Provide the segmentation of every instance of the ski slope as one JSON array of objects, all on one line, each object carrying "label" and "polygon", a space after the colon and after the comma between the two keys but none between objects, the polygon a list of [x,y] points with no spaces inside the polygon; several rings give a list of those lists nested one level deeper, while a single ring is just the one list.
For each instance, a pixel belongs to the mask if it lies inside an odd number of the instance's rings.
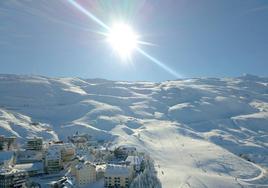
[{"label": "ski slope", "polygon": [[149,153],[155,161],[158,174],[163,186],[169,188],[176,187],[268,187],[268,181],[267,169],[268,161],[268,79],[250,75],[246,75],[236,78],[197,78],[168,81],[159,83],[112,81],[100,79],[62,78],[51,78],[39,76],[0,75],[0,133],[6,135],[16,135],[21,142],[28,136],[38,135],[48,139],[65,139],[76,131],[90,133],[98,139],[108,140],[118,145],[129,144]]},{"label": "ski slope", "polygon": [[139,130],[139,137],[125,136],[118,141],[119,143],[126,143],[134,145],[151,154],[156,162],[156,168],[158,171],[158,175],[162,183],[163,187],[175,188],[176,187],[238,187],[267,186],[267,175],[265,169],[253,163],[247,161],[212,143],[197,137],[188,136],[192,133],[185,132],[180,125],[165,121],[157,121],[151,120],[144,123],[145,127],[143,130]]}]

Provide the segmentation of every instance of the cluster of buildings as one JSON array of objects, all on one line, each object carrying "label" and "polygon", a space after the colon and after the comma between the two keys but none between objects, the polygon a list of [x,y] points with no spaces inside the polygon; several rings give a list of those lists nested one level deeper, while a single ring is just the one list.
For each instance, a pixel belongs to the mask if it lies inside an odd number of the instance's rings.
[{"label": "cluster of buildings", "polygon": [[104,183],[104,187],[127,187],[130,185],[130,181],[133,179],[134,175],[133,171],[127,166],[123,165],[109,164],[106,169],[105,172]]},{"label": "cluster of buildings", "polygon": [[[27,179],[29,175],[33,175],[40,169],[38,169],[43,167],[44,166],[39,164],[29,163],[33,161],[31,160],[32,156],[26,154],[24,155],[19,151],[16,142],[16,137],[7,137],[1,136],[1,145],[5,147],[0,148],[0,181],[0,187],[2,188],[17,187],[25,187],[26,185]],[[22,156],[22,160],[20,161],[18,157],[18,156]],[[28,142],[27,145],[28,147]]]},{"label": "cluster of buildings", "polygon": [[[143,170],[143,156],[137,152],[135,147],[121,146],[113,150],[104,147],[94,140],[88,134],[76,134],[68,138],[68,144],[61,141],[44,142],[42,138],[38,137],[31,137],[27,138],[24,148],[15,148],[15,140],[0,137],[0,141],[9,143],[4,145],[9,145],[0,152],[0,188],[17,187],[32,187],[29,185],[39,185],[39,180],[45,179],[47,182],[47,187],[63,187],[67,188],[76,187],[85,187],[97,181],[103,181],[103,186],[109,188],[116,187],[125,188],[129,187],[134,177]],[[53,181],[48,179],[52,177]]]},{"label": "cluster of buildings", "polygon": [[0,170],[0,187],[24,187],[30,177],[39,176],[44,174],[48,174],[59,173],[64,169],[63,164],[71,160],[75,157],[75,148],[72,144],[66,143],[50,142],[45,144],[42,138],[38,137],[27,137],[26,142],[24,148],[11,149],[11,147],[3,149],[0,153]]},{"label": "cluster of buildings", "polygon": [[24,187],[26,186],[26,182],[27,174],[25,171],[17,169],[1,168],[0,171],[0,186],[1,188],[5,188],[16,187],[14,188]]},{"label": "cluster of buildings", "polygon": [[117,159],[117,160],[107,164],[104,175],[104,187],[112,188],[113,187],[129,187],[129,186],[131,182],[135,177],[135,176],[143,170],[143,156],[139,153],[137,152],[135,147],[125,146],[120,146],[114,150],[115,159]]}]

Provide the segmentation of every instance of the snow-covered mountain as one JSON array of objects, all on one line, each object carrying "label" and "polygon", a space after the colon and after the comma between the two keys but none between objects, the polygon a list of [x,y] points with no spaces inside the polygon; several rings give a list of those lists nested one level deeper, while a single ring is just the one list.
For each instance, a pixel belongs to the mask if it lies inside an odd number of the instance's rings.
[{"label": "snow-covered mountain", "polygon": [[21,141],[27,136],[37,135],[49,139],[65,139],[76,131],[89,133],[100,139],[110,140],[117,144],[130,144],[150,153],[156,162],[159,177],[163,186],[168,188],[189,187],[268,187],[268,181],[268,78],[262,78],[250,75],[234,78],[198,78],[169,81],[159,83],[143,82],[133,82],[111,81],[99,79],[59,78],[50,78],[39,76],[0,75],[0,134],[17,136]]}]

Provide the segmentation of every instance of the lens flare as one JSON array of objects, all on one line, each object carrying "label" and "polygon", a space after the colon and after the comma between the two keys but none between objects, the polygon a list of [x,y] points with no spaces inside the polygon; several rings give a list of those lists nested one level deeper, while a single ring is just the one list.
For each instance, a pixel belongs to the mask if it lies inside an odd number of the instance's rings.
[{"label": "lens flare", "polygon": [[82,6],[79,4],[74,0],[68,0],[68,2],[76,8],[87,16],[92,20],[107,30],[110,30],[110,28],[104,23],[100,20],[94,15]]},{"label": "lens flare", "polygon": [[137,51],[150,60],[155,64],[162,68],[166,71],[172,75],[176,78],[180,78],[181,76],[175,71],[170,68],[160,61],[150,55],[141,49],[139,48],[137,48]]}]

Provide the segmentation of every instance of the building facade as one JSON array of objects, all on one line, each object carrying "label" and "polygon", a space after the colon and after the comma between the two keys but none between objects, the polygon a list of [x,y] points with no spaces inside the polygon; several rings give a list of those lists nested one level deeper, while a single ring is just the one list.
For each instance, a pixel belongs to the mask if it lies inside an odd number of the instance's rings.
[{"label": "building facade", "polygon": [[133,178],[133,169],[127,166],[121,165],[108,165],[105,172],[104,177],[104,186],[108,188],[128,188]]},{"label": "building facade", "polygon": [[56,173],[60,172],[63,168],[63,163],[61,157],[61,153],[59,149],[57,148],[50,148],[47,153],[45,157],[45,171],[48,173]]},{"label": "building facade", "polygon": [[4,150],[5,151],[13,150],[17,148],[16,139],[17,138],[12,136],[10,137],[6,137],[2,135],[0,135],[0,151]]},{"label": "building facade", "polygon": [[83,187],[87,185],[96,181],[96,166],[88,161],[84,162],[80,162],[75,166],[73,174],[74,174],[76,178],[76,182],[79,187]]},{"label": "building facade", "polygon": [[3,188],[21,188],[26,186],[27,174],[27,172],[15,169],[6,169],[2,168],[0,172],[0,187]]},{"label": "building facade", "polygon": [[27,142],[26,149],[29,150],[35,150],[39,151],[42,150],[43,143],[43,139],[39,137],[29,137],[27,138]]},{"label": "building facade", "polygon": [[65,162],[72,160],[75,156],[75,146],[72,144],[63,144],[61,148],[61,151],[62,161]]}]

